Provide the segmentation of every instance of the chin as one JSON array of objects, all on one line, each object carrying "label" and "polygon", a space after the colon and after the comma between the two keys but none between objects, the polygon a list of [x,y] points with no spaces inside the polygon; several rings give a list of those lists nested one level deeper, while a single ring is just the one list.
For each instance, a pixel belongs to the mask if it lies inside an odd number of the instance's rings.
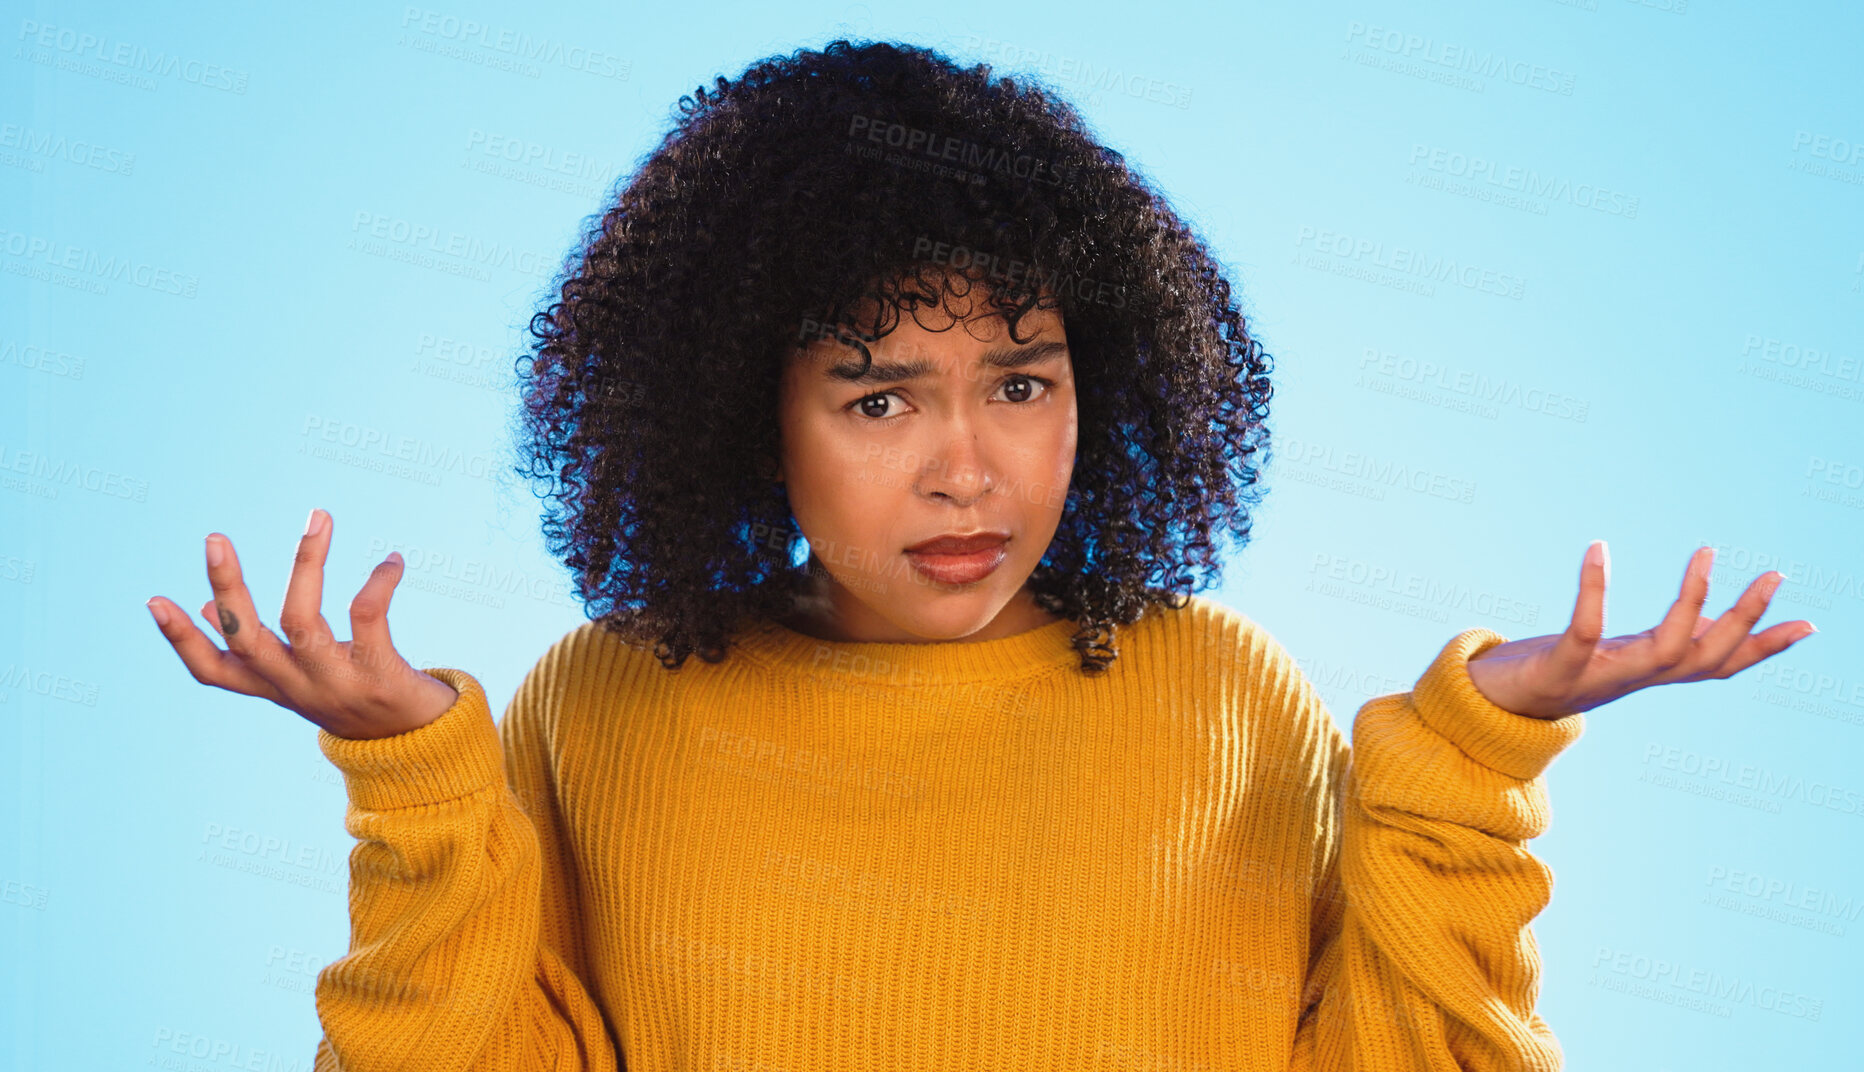
[{"label": "chin", "polygon": [[896,622],[901,628],[933,640],[957,640],[983,629],[992,623],[1007,605],[1007,598],[999,598],[995,593],[975,592],[953,592],[936,594],[930,603],[920,605],[918,614],[910,620]]}]

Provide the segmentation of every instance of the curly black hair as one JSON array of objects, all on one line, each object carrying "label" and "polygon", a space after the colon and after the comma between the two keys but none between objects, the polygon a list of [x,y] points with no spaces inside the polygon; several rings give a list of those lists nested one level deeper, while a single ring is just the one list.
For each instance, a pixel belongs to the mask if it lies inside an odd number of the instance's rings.
[{"label": "curly black hair", "polygon": [[1076,375],[1079,436],[1074,473],[1054,540],[1028,582],[1039,607],[1074,621],[1083,672],[1102,671],[1116,655],[1115,625],[1136,623],[1150,603],[1179,607],[1222,572],[1211,536],[1221,525],[1246,545],[1260,488],[1255,454],[1267,461],[1271,358],[1251,335],[1211,252],[1116,151],[1097,142],[1074,107],[1038,81],[994,75],[988,63],[964,68],[934,50],[887,42],[835,40],[821,49],[768,57],[679,99],[672,129],[605,201],[551,283],[556,298],[531,318],[529,351],[518,359],[525,478],[546,481],[544,531],[550,550],[570,568],[587,614],[676,670],[693,651],[715,664],[749,618],[787,615],[811,570],[794,564],[797,533],[784,486],[773,481],[779,450],[777,397],[784,361],[812,338],[832,337],[860,349],[893,329],[900,309],[938,302],[953,283],[982,284],[989,310],[1015,328],[1029,308],[1060,308]]}]

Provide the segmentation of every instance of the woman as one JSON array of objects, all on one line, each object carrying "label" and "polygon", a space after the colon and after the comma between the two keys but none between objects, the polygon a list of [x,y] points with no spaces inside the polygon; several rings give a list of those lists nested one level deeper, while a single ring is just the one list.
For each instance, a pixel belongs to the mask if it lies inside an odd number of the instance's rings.
[{"label": "woman", "polygon": [[414,670],[395,654],[384,617],[402,562],[392,554],[351,603],[353,642],[336,642],[318,609],[332,522],[314,510],[275,635],[259,624],[225,538],[207,542],[222,652],[168,601],[150,601],[160,626],[197,680],[286,705],[313,722],[350,795],[352,950],[318,975],[319,1069],[1034,1068],[1486,1069],[1559,1067],[1559,1043],[1534,1009],[1540,965],[1529,923],[1550,897],[1551,873],[1523,847],[1548,824],[1544,768],[1583,732],[1583,712],[1648,685],[1729,676],[1804,637],[1804,621],[1750,634],[1780,577],[1764,575],[1718,620],[1702,618],[1710,559],[1699,550],[1665,621],[1639,635],[1603,639],[1604,544],[1587,549],[1573,621],[1563,633],[1515,641],[1475,628],[1449,640],[1409,692],[1370,699],[1357,713],[1351,746],[1289,654],[1247,615],[1191,594],[1218,574],[1217,530],[1247,542],[1272,369],[1205,244],[1061,100],[916,48],[838,43],[767,60],[682,100],[678,126],[617,195],[567,267],[557,301],[535,318],[524,410],[536,477],[553,482],[546,529],[592,616],[540,657],[496,727],[480,684],[461,669]]}]

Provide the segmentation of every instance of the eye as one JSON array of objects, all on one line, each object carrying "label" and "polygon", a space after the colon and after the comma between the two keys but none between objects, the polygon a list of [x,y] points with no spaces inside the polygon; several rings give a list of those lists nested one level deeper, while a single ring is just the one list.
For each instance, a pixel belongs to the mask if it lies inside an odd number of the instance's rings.
[{"label": "eye", "polygon": [[869,406],[885,403],[886,399],[898,397],[894,392],[885,392],[861,398],[850,404],[846,409],[857,412],[871,423],[886,424],[901,418],[904,414],[892,416],[877,416],[868,410]]},{"label": "eye", "polygon": [[[1005,386],[1010,387],[1018,381],[1027,381],[1032,384],[1041,384],[1044,395],[1053,385],[1052,381],[1042,378],[1024,374],[1015,374],[1006,378]],[[1017,403],[1025,403],[1035,400],[1031,397],[1025,397],[1011,400]],[[1041,397],[1040,394],[1033,397]]]},{"label": "eye", "polygon": [[[1003,389],[1022,390],[1024,397],[1009,399],[1013,404],[1024,405],[1043,397],[1054,385],[1052,380],[1025,374],[1013,374],[1005,378]],[[847,411],[854,412],[865,418],[865,423],[886,424],[903,418],[906,414],[902,413],[884,417],[868,407],[884,406],[887,399],[897,399],[897,393],[889,391],[862,397],[844,407]],[[1031,397],[1027,394],[1031,388],[1021,381],[1041,385],[1042,393]]]}]

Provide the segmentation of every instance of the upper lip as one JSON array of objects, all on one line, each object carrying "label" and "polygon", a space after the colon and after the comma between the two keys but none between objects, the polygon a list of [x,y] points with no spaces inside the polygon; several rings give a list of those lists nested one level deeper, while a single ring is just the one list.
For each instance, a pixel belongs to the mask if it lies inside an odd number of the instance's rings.
[{"label": "upper lip", "polygon": [[929,554],[965,554],[985,549],[1008,540],[1009,534],[1005,532],[984,530],[965,534],[953,533],[943,534],[907,547],[905,551]]}]

